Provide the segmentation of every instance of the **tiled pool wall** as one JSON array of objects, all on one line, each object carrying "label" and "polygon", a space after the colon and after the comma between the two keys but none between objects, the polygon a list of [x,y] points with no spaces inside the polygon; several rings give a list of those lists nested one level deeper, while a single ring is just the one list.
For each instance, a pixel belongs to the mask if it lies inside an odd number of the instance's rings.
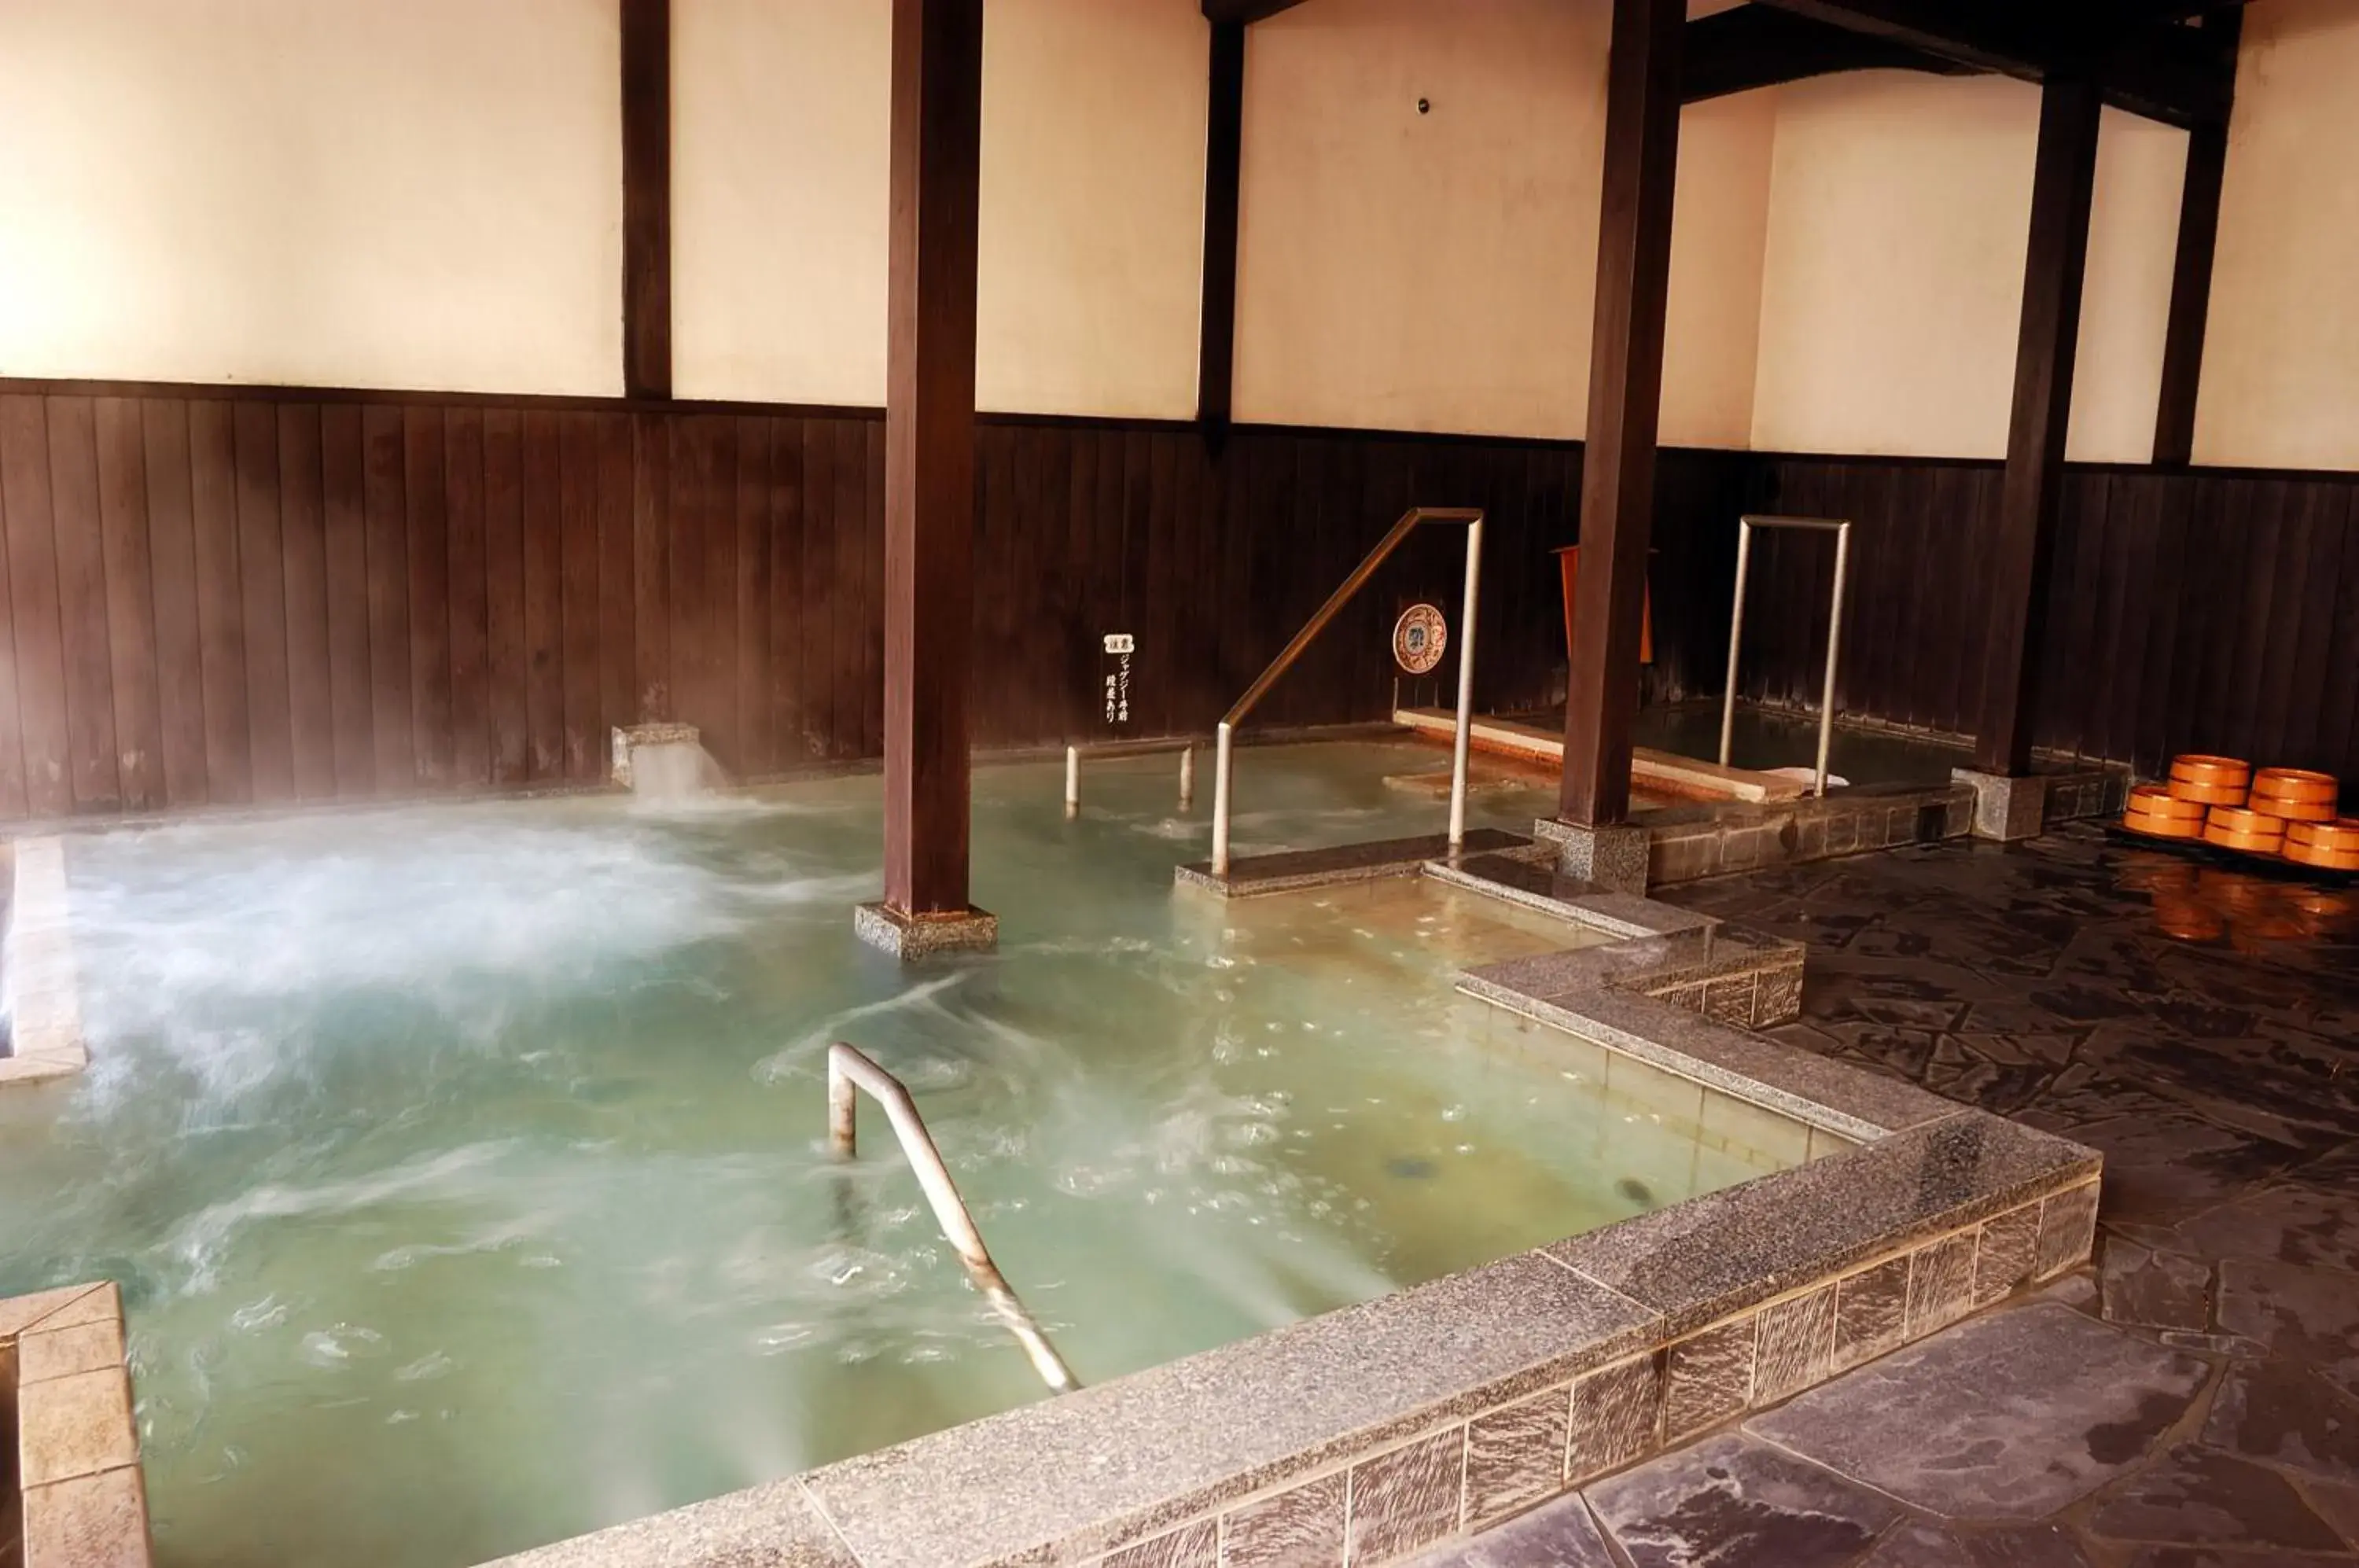
[{"label": "tiled pool wall", "polygon": [[112,1282],[76,1286],[0,1301],[0,1394],[5,1404],[5,1433],[14,1451],[14,1495],[0,1518],[18,1533],[15,1541],[23,1568],[146,1568],[151,1558],[119,1292]]},{"label": "tiled pool wall", "polygon": [[[1978,813],[1975,784],[1961,778],[1947,786],[1863,785],[1834,790],[1825,797],[1756,803],[1716,802],[1669,806],[1645,813],[1641,820],[1648,830],[1648,883],[1654,887],[1973,835],[2000,839],[2028,836],[2020,827],[2006,829]],[[2034,787],[2040,797],[2030,815],[2038,825],[2119,812],[2132,777],[2126,768],[2081,766],[2013,782]]]}]

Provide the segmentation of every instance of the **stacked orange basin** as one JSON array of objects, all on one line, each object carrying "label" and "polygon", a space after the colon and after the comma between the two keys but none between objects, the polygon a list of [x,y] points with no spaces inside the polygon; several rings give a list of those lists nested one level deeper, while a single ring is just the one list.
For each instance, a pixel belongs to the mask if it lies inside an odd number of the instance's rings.
[{"label": "stacked orange basin", "polygon": [[2288,768],[2264,768],[2254,777],[2247,804],[2252,811],[2294,822],[2332,822],[2336,818],[2340,787],[2335,777],[2324,773]]},{"label": "stacked orange basin", "polygon": [[2338,818],[2340,781],[2330,774],[2295,768],[2267,768],[2256,772],[2242,759],[2188,753],[2173,759],[2167,786],[2144,785],[2132,789],[2123,823],[2127,828],[2154,837],[2200,841],[2221,847],[2286,859],[2321,870],[2359,871],[2359,818]]},{"label": "stacked orange basin", "polygon": [[2181,800],[2158,785],[2139,785],[2131,789],[2123,824],[2131,830],[2157,837],[2179,839],[2199,839],[2202,836],[2208,807],[2200,802]]},{"label": "stacked orange basin", "polygon": [[2185,754],[2174,759],[2170,769],[2169,792],[2179,800],[2212,806],[2243,807],[2250,788],[2250,766],[2243,760],[2197,754]]},{"label": "stacked orange basin", "polygon": [[2359,872],[2359,818],[2343,818],[2330,822],[2291,822],[2287,825],[2283,853],[2287,859],[2319,869]]},{"label": "stacked orange basin", "polygon": [[2202,836],[2205,842],[2217,846],[2274,856],[2282,853],[2287,825],[2284,819],[2240,807],[2225,805],[2211,806]]}]

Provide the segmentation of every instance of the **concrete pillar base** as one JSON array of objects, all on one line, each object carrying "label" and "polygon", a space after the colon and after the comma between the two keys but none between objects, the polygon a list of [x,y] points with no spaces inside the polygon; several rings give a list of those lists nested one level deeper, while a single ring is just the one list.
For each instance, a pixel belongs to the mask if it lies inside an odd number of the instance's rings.
[{"label": "concrete pillar base", "polygon": [[1543,818],[1535,823],[1535,838],[1557,847],[1559,868],[1562,875],[1582,879],[1607,891],[1644,894],[1647,887],[1650,833],[1647,828],[1623,824],[1602,827],[1582,826]]},{"label": "concrete pillar base", "polygon": [[1953,768],[1952,780],[1970,786],[1974,792],[1972,831],[1974,837],[2001,842],[2015,842],[2039,836],[2044,831],[2049,780],[2041,776],[2012,777],[1987,774],[1970,769]]},{"label": "concrete pillar base", "polygon": [[880,901],[859,904],[854,910],[855,933],[865,942],[908,964],[945,954],[995,951],[997,944],[996,915],[971,907],[963,911],[913,916],[895,909]]}]

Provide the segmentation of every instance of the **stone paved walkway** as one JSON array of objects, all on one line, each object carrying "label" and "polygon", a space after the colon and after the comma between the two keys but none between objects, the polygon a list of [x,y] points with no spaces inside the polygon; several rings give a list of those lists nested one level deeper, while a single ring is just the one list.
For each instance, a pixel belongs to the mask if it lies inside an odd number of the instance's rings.
[{"label": "stone paved walkway", "polygon": [[2128,848],[2083,825],[2023,846],[1934,845],[1680,887],[1669,899],[1810,942],[1803,1019],[1777,1035],[2075,1138],[2107,1156],[2098,1268],[2027,1301],[1965,1323],[1639,1469],[1609,1478],[1435,1559],[1470,1568],[2258,1568],[2264,1564],[2359,1564],[2359,898],[2200,869],[2178,856]]}]

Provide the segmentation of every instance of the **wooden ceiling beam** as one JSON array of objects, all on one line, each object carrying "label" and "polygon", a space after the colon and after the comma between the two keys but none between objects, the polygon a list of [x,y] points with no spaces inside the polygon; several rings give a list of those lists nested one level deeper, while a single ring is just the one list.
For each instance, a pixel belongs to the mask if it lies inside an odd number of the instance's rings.
[{"label": "wooden ceiling beam", "polygon": [[2114,0],[2114,11],[2119,21],[2131,24],[2148,23],[2169,24],[2188,22],[2211,16],[2234,12],[2242,8],[2247,0]]},{"label": "wooden ceiling beam", "polygon": [[1206,18],[1217,25],[1224,23],[1249,24],[1267,19],[1300,4],[1303,0],[1201,0],[1201,12]]},{"label": "wooden ceiling beam", "polygon": [[1923,50],[1767,6],[1745,5],[1690,21],[1687,26],[1684,50],[1683,100],[1692,103],[1752,90],[1844,71],[1876,69],[1905,69],[1941,74],[1968,74],[1975,69]]},{"label": "wooden ceiling beam", "polygon": [[2165,23],[2123,25],[2112,13],[2060,10],[2051,5],[2000,4],[1984,0],[1757,0],[1758,4],[1981,70],[2040,82],[2059,74],[2092,81],[2106,104],[2188,129],[2224,123],[2234,97],[2234,58],[2212,31]]}]

